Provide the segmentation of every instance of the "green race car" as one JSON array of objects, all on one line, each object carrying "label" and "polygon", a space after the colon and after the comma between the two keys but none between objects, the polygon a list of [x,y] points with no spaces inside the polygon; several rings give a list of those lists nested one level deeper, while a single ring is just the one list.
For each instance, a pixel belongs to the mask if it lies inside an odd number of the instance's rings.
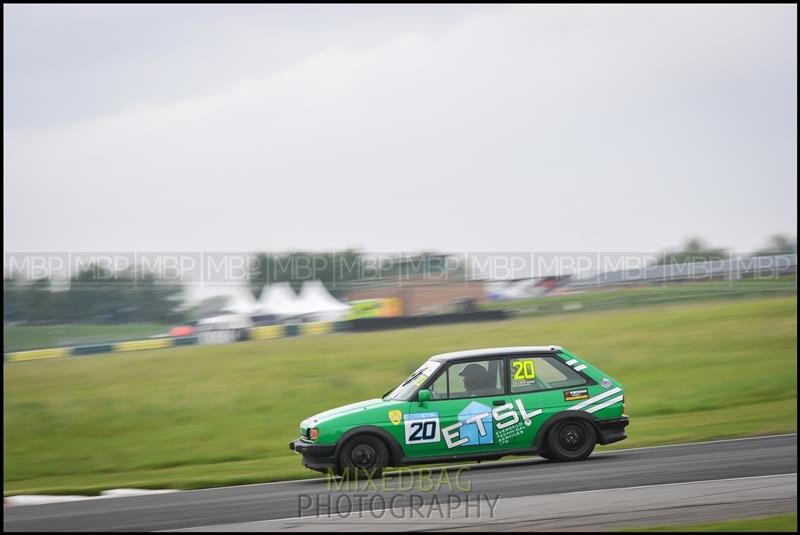
[{"label": "green race car", "polygon": [[337,474],[356,469],[378,474],[384,467],[449,461],[498,459],[503,456],[536,454],[552,460],[569,461],[586,459],[597,444],[607,444],[626,439],[623,388],[621,384],[585,361],[557,346],[482,349],[442,354],[430,358],[402,383],[382,397],[340,407],[307,418],[300,425],[300,438],[290,443],[290,448],[301,455],[305,467],[323,472],[331,469]]}]

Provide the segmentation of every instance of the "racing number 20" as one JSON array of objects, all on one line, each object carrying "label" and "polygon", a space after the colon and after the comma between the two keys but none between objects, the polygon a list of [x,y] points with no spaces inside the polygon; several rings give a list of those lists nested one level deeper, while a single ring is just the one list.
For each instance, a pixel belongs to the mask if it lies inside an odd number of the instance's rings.
[{"label": "racing number 20", "polygon": [[535,379],[535,373],[533,360],[528,359],[526,360],[516,360],[511,363],[515,370],[513,378],[516,380]]},{"label": "racing number 20", "polygon": [[433,443],[439,441],[440,423],[438,413],[434,412],[428,413],[420,413],[404,415],[405,425],[405,440],[406,444],[416,444]]},{"label": "racing number 20", "polygon": [[418,422],[414,422],[410,423],[411,433],[408,438],[408,441],[430,440],[433,439],[436,433],[436,421],[422,421]]}]

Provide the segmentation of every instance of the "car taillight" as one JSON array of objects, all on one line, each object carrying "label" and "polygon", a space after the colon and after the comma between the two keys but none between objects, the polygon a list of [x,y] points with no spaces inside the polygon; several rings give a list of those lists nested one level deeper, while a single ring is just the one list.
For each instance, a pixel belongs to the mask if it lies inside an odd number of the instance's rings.
[{"label": "car taillight", "polygon": [[311,428],[309,431],[309,436],[310,440],[315,441],[318,439],[319,434],[319,430],[316,428]]}]

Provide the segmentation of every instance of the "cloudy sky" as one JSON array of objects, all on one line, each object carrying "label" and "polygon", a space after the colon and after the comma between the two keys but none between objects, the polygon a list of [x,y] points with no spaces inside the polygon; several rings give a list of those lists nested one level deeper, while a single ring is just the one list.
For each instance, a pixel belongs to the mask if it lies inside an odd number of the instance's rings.
[{"label": "cloudy sky", "polygon": [[743,251],[758,246],[773,232],[797,233],[797,6],[138,6],[5,6],[4,11],[4,251],[233,251],[358,248],[379,251],[648,251],[679,245],[687,236],[701,236],[713,244]]}]

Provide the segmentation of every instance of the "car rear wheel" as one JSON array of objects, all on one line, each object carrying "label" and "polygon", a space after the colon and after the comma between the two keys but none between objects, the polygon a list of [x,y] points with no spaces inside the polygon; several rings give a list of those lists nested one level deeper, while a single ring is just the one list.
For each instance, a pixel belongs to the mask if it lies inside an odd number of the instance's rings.
[{"label": "car rear wheel", "polygon": [[347,473],[351,476],[357,472],[361,475],[370,475],[377,477],[381,475],[389,460],[388,450],[383,441],[376,437],[369,435],[361,435],[352,438],[345,443],[339,455],[339,476]]},{"label": "car rear wheel", "polygon": [[594,428],[590,423],[583,420],[574,419],[560,422],[553,427],[548,434],[548,447],[547,458],[562,461],[575,461],[587,458],[592,452],[596,443],[596,433]]}]

